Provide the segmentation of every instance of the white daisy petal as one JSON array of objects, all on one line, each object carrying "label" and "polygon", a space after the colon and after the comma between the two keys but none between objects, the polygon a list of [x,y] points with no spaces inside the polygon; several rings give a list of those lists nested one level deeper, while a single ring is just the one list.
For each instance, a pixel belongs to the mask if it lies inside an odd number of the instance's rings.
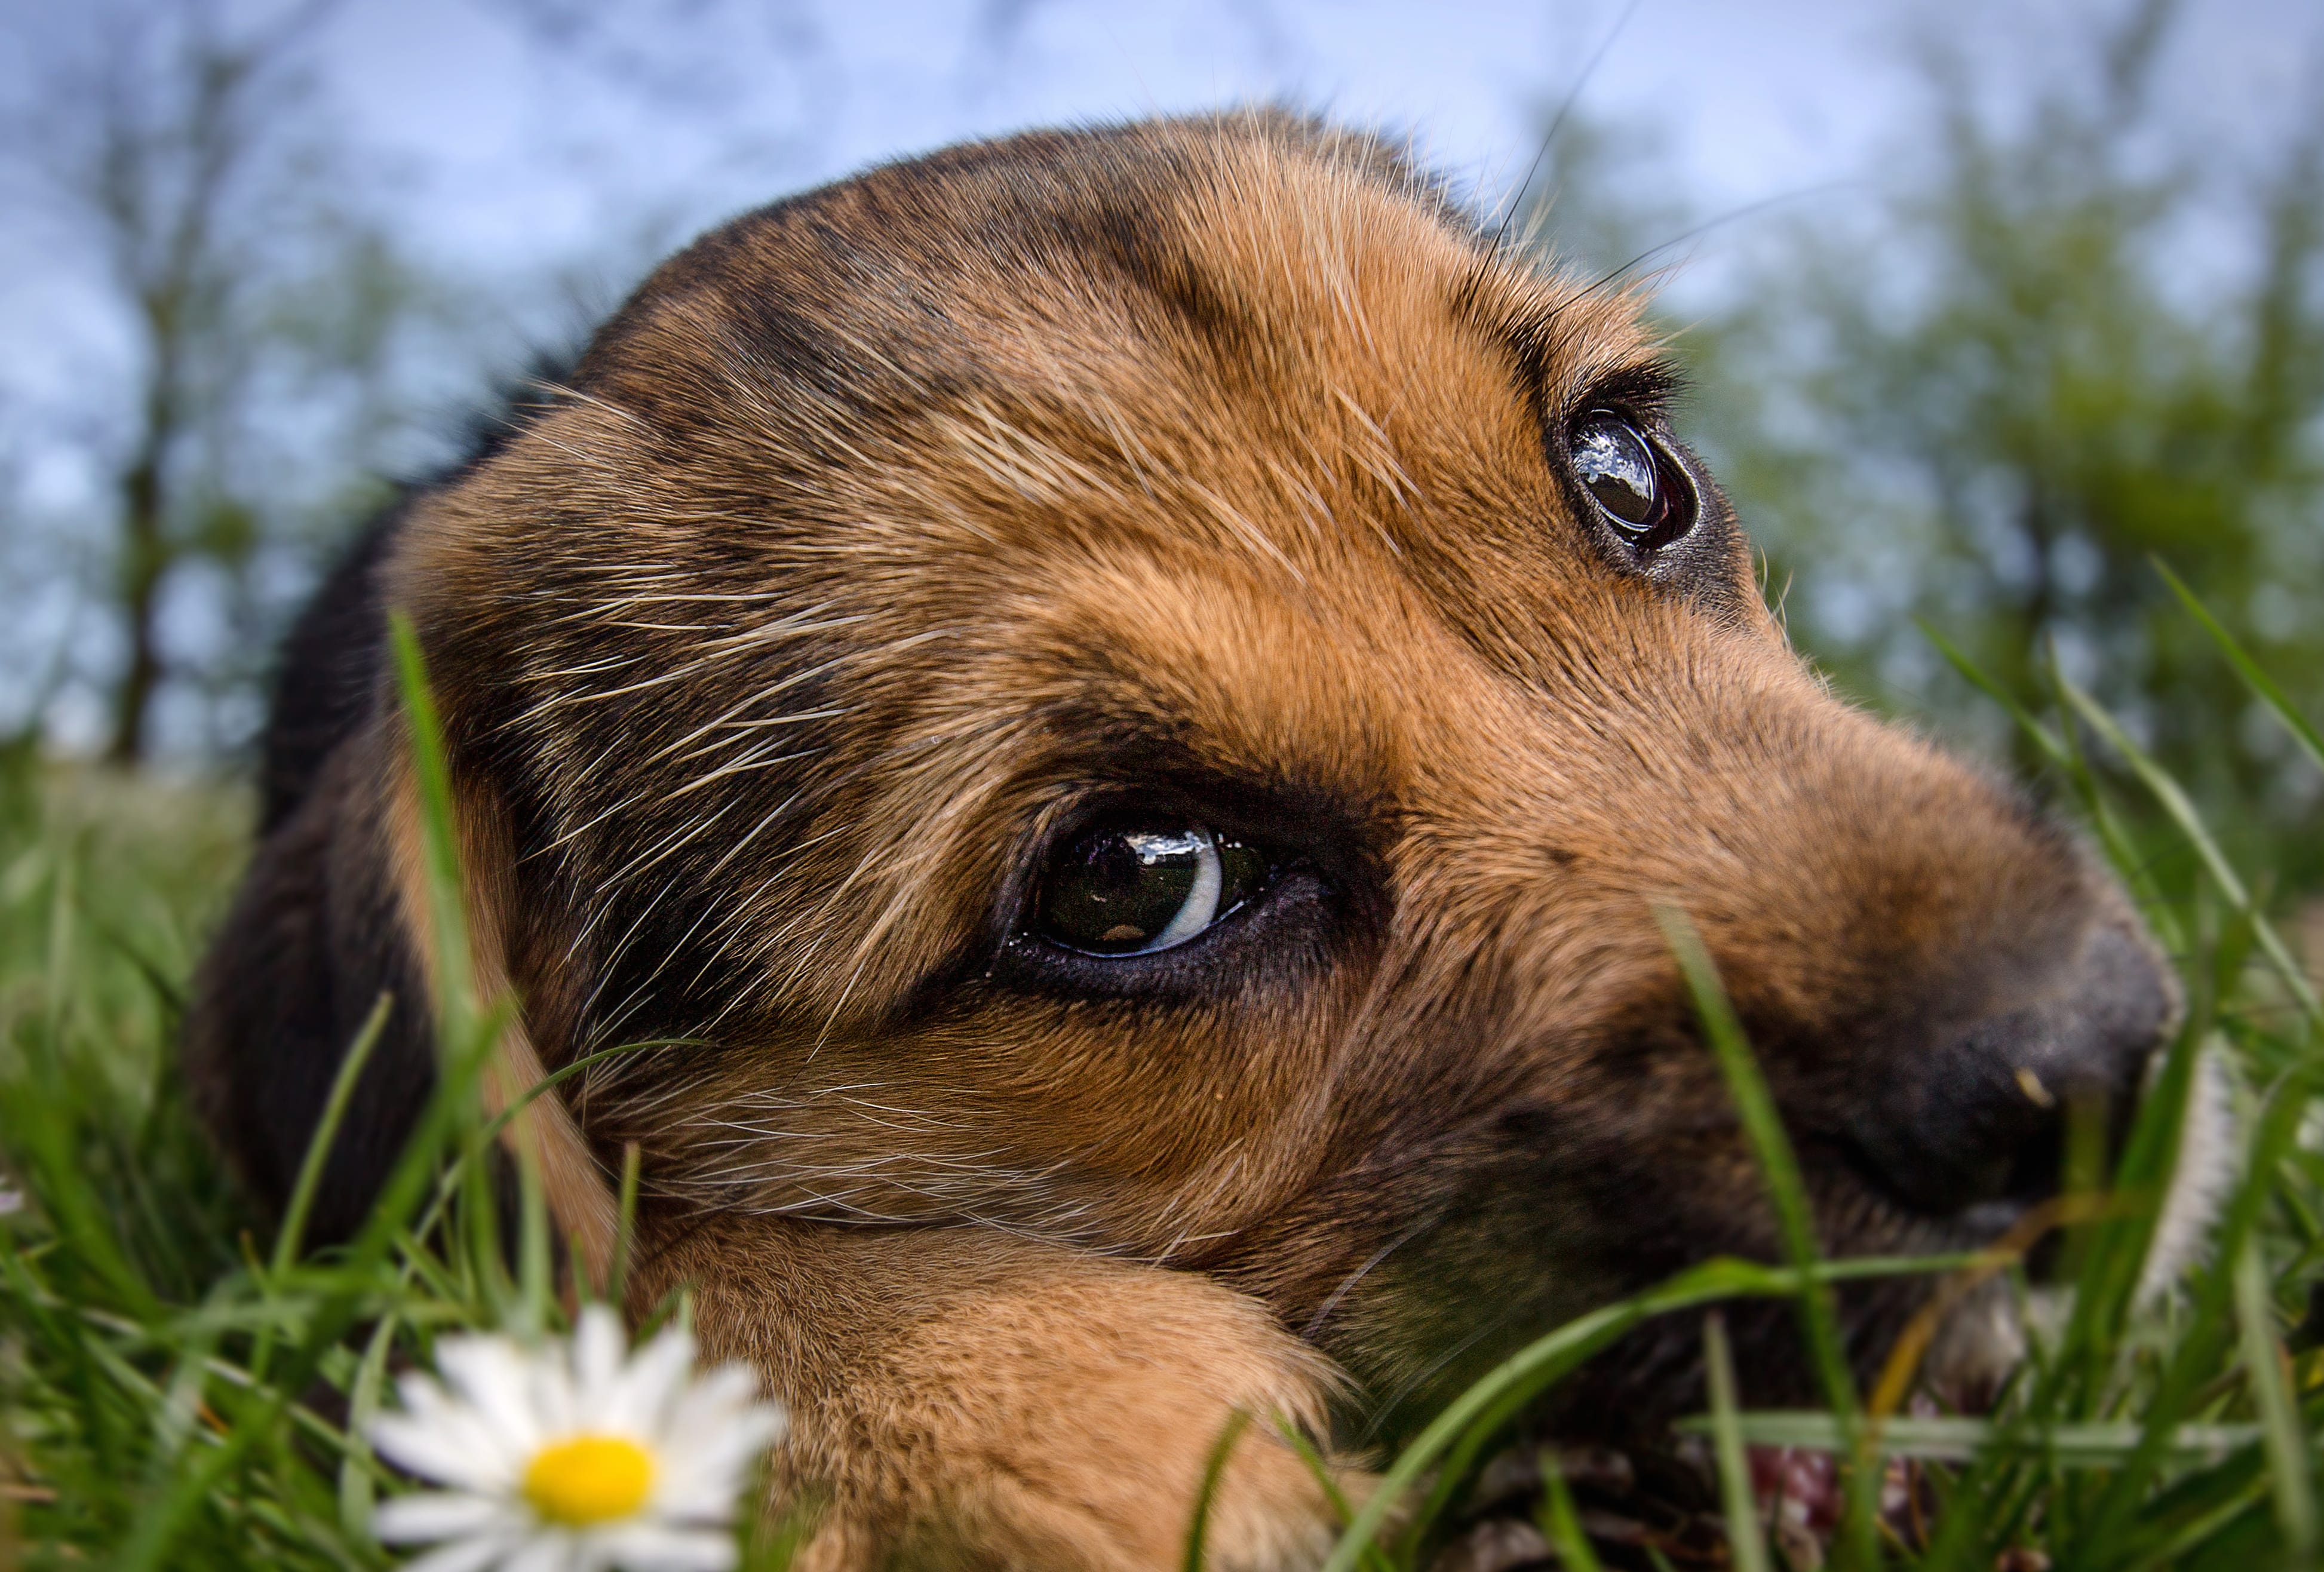
[{"label": "white daisy petal", "polygon": [[474,1425],[477,1422],[468,1406],[452,1396],[432,1377],[415,1372],[403,1375],[398,1382],[403,1410],[418,1421],[431,1426],[456,1424]]},{"label": "white daisy petal", "polygon": [[745,1456],[761,1449],[773,1438],[759,1410],[722,1408],[709,1410],[682,1410],[661,1430],[660,1448],[674,1468],[691,1470],[719,1467],[721,1456],[738,1448]]},{"label": "white daisy petal", "polygon": [[682,1396],[695,1352],[693,1337],[673,1325],[636,1353],[595,1411],[607,1428],[631,1433],[660,1434],[666,1430],[665,1418],[671,1405]]},{"label": "white daisy petal", "polygon": [[575,1384],[582,1393],[602,1392],[613,1385],[622,1368],[626,1340],[617,1316],[608,1306],[595,1303],[583,1307],[575,1327],[572,1359]]},{"label": "white daisy petal", "polygon": [[693,1477],[718,1475],[730,1496],[750,1460],[788,1432],[788,1412],[777,1403],[696,1403],[691,1396],[678,1405],[665,1433],[664,1450],[670,1474]]},{"label": "white daisy petal", "polygon": [[539,1416],[528,1400],[533,1362],[509,1339],[494,1336],[465,1336],[442,1339],[438,1345],[437,1366],[451,1389],[463,1398],[512,1452],[529,1454],[540,1445],[542,1430]]},{"label": "white daisy petal", "polygon": [[747,1482],[750,1466],[764,1448],[765,1434],[744,1432],[715,1447],[702,1445],[687,1455],[669,1454],[665,1471],[659,1478],[653,1505],[659,1514],[684,1521],[725,1521],[731,1519],[737,1498]]},{"label": "white daisy petal", "polygon": [[680,1393],[669,1414],[674,1425],[687,1417],[708,1418],[717,1409],[744,1410],[756,1402],[761,1384],[756,1371],[738,1364],[726,1364],[696,1378],[690,1389]]},{"label": "white daisy petal", "polygon": [[671,1404],[667,1429],[675,1437],[705,1433],[699,1427],[717,1428],[730,1419],[766,1411],[780,1412],[779,1404],[770,1405],[761,1401],[762,1382],[757,1371],[739,1364],[726,1364],[699,1378]]},{"label": "white daisy petal", "polygon": [[503,1498],[462,1493],[430,1493],[392,1498],[379,1504],[374,1518],[374,1531],[379,1539],[387,1543],[418,1543],[469,1536],[487,1530],[521,1530],[526,1521]]},{"label": "white daisy petal", "polygon": [[638,1522],[601,1535],[622,1572],[728,1572],[739,1560],[736,1542],[731,1532],[692,1530]]},{"label": "white daisy petal", "polygon": [[672,1521],[688,1522],[724,1522],[732,1520],[738,1495],[744,1483],[741,1467],[724,1470],[683,1470],[674,1466],[659,1480],[650,1505],[655,1515]]},{"label": "white daisy petal", "polygon": [[575,1572],[582,1560],[574,1536],[563,1531],[553,1530],[541,1533],[519,1547],[503,1565],[502,1572]]},{"label": "white daisy petal", "polygon": [[431,1413],[447,1410],[456,1405],[435,1377],[420,1371],[410,1371],[397,1377],[398,1392],[405,1408],[412,1411]]},{"label": "white daisy petal", "polygon": [[400,1572],[483,1572],[498,1566],[523,1541],[521,1534],[490,1536],[461,1540],[438,1549],[403,1566]]},{"label": "white daisy petal", "polygon": [[572,1375],[561,1353],[549,1353],[531,1362],[528,1369],[528,1401],[543,1439],[599,1427],[587,1422],[578,1401]]},{"label": "white daisy petal", "polygon": [[377,1451],[398,1467],[435,1483],[476,1491],[491,1492],[505,1489],[513,1477],[512,1457],[486,1427],[464,1410],[443,1415],[383,1413],[375,1417],[366,1431]]}]

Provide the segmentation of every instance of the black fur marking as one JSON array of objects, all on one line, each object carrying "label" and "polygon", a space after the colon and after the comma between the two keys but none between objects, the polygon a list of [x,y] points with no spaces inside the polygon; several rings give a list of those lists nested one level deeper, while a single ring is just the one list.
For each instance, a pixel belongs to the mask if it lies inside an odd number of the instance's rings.
[{"label": "black fur marking", "polygon": [[198,980],[186,1050],[201,1109],[260,1197],[278,1207],[286,1200],[340,1062],[383,993],[392,997],[392,1013],[324,1171],[309,1232],[313,1243],[342,1241],[360,1227],[434,1085],[433,1031],[421,982],[401,931],[376,825],[358,806],[351,746],[325,765],[303,805],[269,836]]}]

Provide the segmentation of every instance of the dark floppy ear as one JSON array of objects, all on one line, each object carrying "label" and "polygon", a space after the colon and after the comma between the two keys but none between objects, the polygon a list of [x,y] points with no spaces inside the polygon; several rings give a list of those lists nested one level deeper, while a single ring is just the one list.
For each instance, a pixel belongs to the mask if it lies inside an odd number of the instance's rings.
[{"label": "dark floppy ear", "polygon": [[[341,1062],[381,999],[391,1004],[385,1025],[325,1164],[309,1226],[312,1244],[343,1241],[361,1229],[435,1087],[437,961],[415,781],[401,717],[383,702],[368,722],[331,753],[304,800],[262,843],[233,911],[198,974],[186,1030],[184,1059],[195,1106],[247,1184],[274,1207],[286,1203]],[[549,1015],[521,996],[507,954],[515,890],[504,817],[488,783],[464,779],[454,806],[466,879],[470,962],[481,1007],[506,1014],[481,1091],[488,1110],[498,1114],[545,1077],[533,1023]],[[512,1119],[503,1138],[512,1153],[536,1158],[556,1228],[597,1281],[610,1263],[617,1217],[613,1191],[565,1102],[551,1089]],[[561,1059],[561,1040],[548,1045],[551,1061]]]},{"label": "dark floppy ear", "polygon": [[[536,1038],[541,1025],[555,1032],[559,1013],[539,997],[553,985],[545,976],[522,978],[512,960],[512,941],[524,929],[506,807],[488,779],[455,763],[453,809],[465,881],[469,968],[481,1012],[504,1021],[482,1080],[482,1096],[488,1114],[502,1114],[546,1078],[548,1063],[563,1063],[567,1044]],[[618,1221],[615,1192],[567,1104],[556,1087],[530,1098],[511,1120],[502,1138],[512,1156],[536,1161],[557,1237],[571,1245],[591,1281],[602,1282],[611,1264]],[[403,930],[410,936],[415,971],[433,1000],[440,977],[418,781],[406,734],[399,723],[384,828],[388,867]]]},{"label": "dark floppy ear", "polygon": [[248,1188],[276,1208],[286,1203],[344,1058],[382,1000],[389,1005],[384,1025],[323,1169],[309,1222],[309,1239],[317,1244],[345,1241],[363,1226],[432,1091],[436,1061],[429,1001],[390,877],[381,825],[382,779],[375,723],[367,722],[333,748],[317,767],[294,808],[267,830],[229,914],[198,972],[185,1030],[183,1060],[195,1108]]}]

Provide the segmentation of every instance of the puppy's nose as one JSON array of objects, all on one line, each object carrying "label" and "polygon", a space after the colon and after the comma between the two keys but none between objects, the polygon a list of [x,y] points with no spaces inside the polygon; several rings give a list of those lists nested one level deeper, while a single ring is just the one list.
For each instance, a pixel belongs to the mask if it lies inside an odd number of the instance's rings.
[{"label": "puppy's nose", "polygon": [[2118,1137],[2153,1054],[2174,1013],[2174,993],[2167,975],[2144,946],[2120,930],[2104,927],[2089,933],[2070,962],[1994,1013],[1940,1030],[1920,1050],[1879,1056],[1868,1121],[1854,1135],[1861,1154],[1899,1196],[1919,1209],[1941,1216],[1991,1199],[2033,1199],[2052,1193],[2059,1183],[2065,1119],[2074,1105],[2098,1099]]}]

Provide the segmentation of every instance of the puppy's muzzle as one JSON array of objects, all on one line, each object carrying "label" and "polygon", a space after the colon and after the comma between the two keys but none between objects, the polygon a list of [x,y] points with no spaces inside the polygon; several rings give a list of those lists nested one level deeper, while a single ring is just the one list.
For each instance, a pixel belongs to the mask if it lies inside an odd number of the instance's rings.
[{"label": "puppy's muzzle", "polygon": [[2119,1142],[2148,1065],[2175,1014],[2175,994],[2168,975],[2146,946],[2118,927],[2094,925],[2072,953],[2045,973],[2022,981],[1974,1018],[1904,1024],[1904,1031],[1922,1037],[1916,1050],[1883,1057],[1851,1146],[1872,1178],[1918,1212],[1948,1216],[1990,1201],[2029,1202],[2054,1192],[2060,1179],[2068,1122],[2080,1110],[2097,1110]]}]

